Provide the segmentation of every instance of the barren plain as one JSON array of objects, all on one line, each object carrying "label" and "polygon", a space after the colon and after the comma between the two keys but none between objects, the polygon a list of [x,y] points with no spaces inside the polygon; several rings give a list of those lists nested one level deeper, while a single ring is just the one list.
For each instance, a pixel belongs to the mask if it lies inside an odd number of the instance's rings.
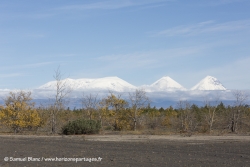
[{"label": "barren plain", "polygon": [[9,166],[158,166],[218,166],[250,166],[250,136],[197,136],[185,137],[178,135],[92,135],[66,136],[48,136],[14,135],[0,135],[0,166],[8,167]]}]

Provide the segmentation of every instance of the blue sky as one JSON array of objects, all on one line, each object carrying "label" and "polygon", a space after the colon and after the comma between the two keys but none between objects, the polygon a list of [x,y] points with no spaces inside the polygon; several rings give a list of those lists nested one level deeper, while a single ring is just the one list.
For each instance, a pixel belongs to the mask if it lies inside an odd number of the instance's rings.
[{"label": "blue sky", "polygon": [[54,71],[59,65],[64,77],[76,78],[95,78],[111,76],[116,76],[136,86],[152,83],[164,76],[169,76],[185,87],[190,88],[202,79],[208,75],[216,77],[229,89],[250,89],[250,0],[244,0],[126,0],[106,0],[99,1],[91,0],[87,1],[49,0],[36,1],[30,0],[17,1],[1,0],[0,7],[0,89],[18,89],[35,88],[53,79]]}]

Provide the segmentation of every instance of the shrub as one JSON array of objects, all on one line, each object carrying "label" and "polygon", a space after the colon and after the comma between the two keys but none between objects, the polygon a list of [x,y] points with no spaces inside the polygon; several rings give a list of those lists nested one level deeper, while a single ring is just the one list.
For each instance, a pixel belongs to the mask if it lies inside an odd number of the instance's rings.
[{"label": "shrub", "polygon": [[62,133],[67,135],[78,134],[93,134],[98,133],[101,127],[101,125],[100,121],[90,120],[79,119],[71,122],[62,127]]}]

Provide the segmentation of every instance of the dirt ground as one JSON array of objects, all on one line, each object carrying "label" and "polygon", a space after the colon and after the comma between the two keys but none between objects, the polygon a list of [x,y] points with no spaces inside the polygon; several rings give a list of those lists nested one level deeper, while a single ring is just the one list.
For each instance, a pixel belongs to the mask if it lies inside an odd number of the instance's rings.
[{"label": "dirt ground", "polygon": [[[4,135],[0,135],[0,166],[8,167],[9,166],[114,166],[158,166],[218,166],[250,166],[250,136],[196,136],[186,137],[175,135],[168,136],[146,135],[105,135],[73,136],[34,136]],[[54,158],[54,162],[50,162],[53,160],[48,158]],[[93,162],[87,162],[91,160]]]}]

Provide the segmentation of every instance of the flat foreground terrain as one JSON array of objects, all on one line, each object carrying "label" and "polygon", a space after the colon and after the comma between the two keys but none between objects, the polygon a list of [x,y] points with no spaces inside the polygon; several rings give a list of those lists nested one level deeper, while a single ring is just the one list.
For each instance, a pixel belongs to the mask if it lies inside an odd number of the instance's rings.
[{"label": "flat foreground terrain", "polygon": [[[0,166],[86,166],[158,166],[231,166],[250,166],[250,136],[194,136],[190,137],[172,136],[163,136],[131,135],[102,135],[80,136],[14,136],[0,135]],[[91,163],[89,158],[93,158]]]}]

